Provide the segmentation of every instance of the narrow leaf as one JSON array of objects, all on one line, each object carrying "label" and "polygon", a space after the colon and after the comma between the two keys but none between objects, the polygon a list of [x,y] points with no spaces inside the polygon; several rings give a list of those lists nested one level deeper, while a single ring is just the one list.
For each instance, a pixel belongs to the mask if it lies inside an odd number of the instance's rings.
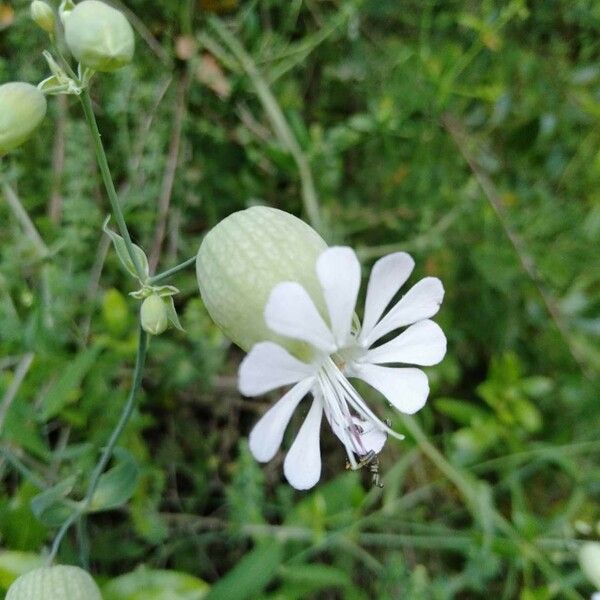
[{"label": "narrow leaf", "polygon": [[148,260],[143,250],[135,244],[132,244],[133,250],[137,257],[143,271],[141,279],[138,275],[134,264],[127,250],[125,240],[120,235],[108,228],[108,222],[110,218],[108,216],[104,223],[103,228],[104,232],[108,235],[113,243],[119,259],[124,268],[133,276],[143,281],[146,281],[149,276],[149,269]]},{"label": "narrow leaf", "polygon": [[94,364],[100,351],[100,347],[96,346],[92,346],[78,354],[66,367],[57,380],[53,383],[48,391],[45,395],[37,417],[39,422],[45,422],[57,415],[74,397],[83,379]]},{"label": "narrow leaf", "polygon": [[122,449],[118,449],[115,453],[117,460],[116,465],[110,469],[101,476],[96,490],[92,498],[90,506],[90,512],[96,512],[114,509],[123,505],[129,500],[135,491],[137,485],[139,470],[133,458],[130,453]]},{"label": "narrow leaf", "polygon": [[237,600],[244,600],[248,598],[255,598],[260,592],[264,590],[274,577],[282,561],[282,547],[275,540],[259,545],[244,556],[236,566],[231,569],[228,573],[213,586],[207,596],[205,600],[229,600],[233,598]]},{"label": "narrow leaf", "polygon": [[174,301],[172,296],[163,298],[167,311],[167,316],[171,324],[177,329],[181,331],[185,331],[182,326],[180,322],[174,305]]},{"label": "narrow leaf", "polygon": [[76,476],[72,475],[64,480],[36,495],[31,501],[31,509],[33,513],[40,522],[50,526],[58,526],[71,514],[72,508],[66,505],[65,500],[68,495],[72,490],[76,480]]}]

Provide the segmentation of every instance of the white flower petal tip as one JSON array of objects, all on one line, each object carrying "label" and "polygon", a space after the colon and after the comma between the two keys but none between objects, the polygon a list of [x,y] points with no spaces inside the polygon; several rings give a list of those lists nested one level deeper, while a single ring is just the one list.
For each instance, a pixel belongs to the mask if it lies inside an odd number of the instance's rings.
[{"label": "white flower petal tip", "polygon": [[361,281],[361,273],[360,264],[354,251],[348,247],[333,247],[326,250],[319,256],[316,266],[317,275],[321,285],[328,309],[331,327],[337,345],[342,346],[347,342],[350,336],[352,321]]},{"label": "white flower petal tip", "polygon": [[444,289],[440,279],[433,277],[426,277],[415,284],[388,312],[367,335],[362,338],[363,346],[368,347],[387,334],[397,329],[432,317],[439,311],[444,295]]},{"label": "white flower petal tip", "polygon": [[314,367],[302,362],[295,358],[279,345],[272,342],[262,342],[253,346],[250,352],[243,360],[239,369],[238,389],[244,396],[256,396],[285,385],[296,383],[314,374]]},{"label": "white flower petal tip", "polygon": [[320,430],[323,408],[320,400],[314,399],[308,414],[303,423],[284,461],[284,473],[288,481],[295,489],[302,490],[310,489],[319,481],[321,472],[320,439]]},{"label": "white flower petal tip", "polygon": [[249,437],[249,444],[250,450],[257,461],[262,462],[268,462],[274,457],[281,445],[283,436],[295,409],[308,392],[312,384],[312,380],[306,380],[297,384],[289,391],[261,417],[252,430]]},{"label": "white flower petal tip", "polygon": [[368,363],[379,364],[400,363],[424,366],[431,366],[439,363],[444,358],[447,348],[447,340],[441,328],[434,322],[430,320],[423,320],[412,325],[394,339],[368,351],[361,360]]},{"label": "white flower petal tip", "polygon": [[370,364],[355,364],[352,369],[353,375],[363,380],[377,390],[400,412],[406,414],[413,414],[419,411],[426,403],[429,392],[429,385],[427,377],[423,371],[415,368],[400,368],[386,367]]},{"label": "white flower petal tip", "polygon": [[303,287],[295,282],[283,282],[276,285],[271,292],[264,311],[264,318],[269,328],[280,335],[304,341],[325,352],[333,352],[336,348],[335,341],[331,332],[319,313],[313,301]]},{"label": "white flower petal tip", "polygon": [[373,266],[369,280],[365,305],[365,311],[360,339],[366,338],[381,317],[386,308],[413,271],[415,263],[411,256],[404,252],[398,252],[386,256],[378,260]]}]

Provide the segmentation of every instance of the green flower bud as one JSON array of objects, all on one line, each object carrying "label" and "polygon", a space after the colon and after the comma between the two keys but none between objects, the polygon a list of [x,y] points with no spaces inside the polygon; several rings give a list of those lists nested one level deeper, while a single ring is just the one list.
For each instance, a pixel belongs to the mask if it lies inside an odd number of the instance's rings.
[{"label": "green flower bud", "polygon": [[158,335],[162,333],[167,329],[168,323],[168,314],[167,307],[163,298],[156,294],[152,294],[145,299],[141,305],[140,314],[142,328],[147,332],[153,335]]},{"label": "green flower bud", "polygon": [[85,571],[77,567],[69,566],[54,566],[38,568],[20,577],[12,584],[7,593],[6,600],[102,600],[99,589],[90,575]]},{"label": "green flower bud", "polygon": [[33,85],[22,82],[10,82],[0,86],[0,156],[17,147],[26,141],[40,124],[46,114],[47,104],[44,94]]},{"label": "green flower bud", "polygon": [[42,0],[34,0],[30,6],[30,15],[32,19],[40,28],[48,33],[54,33],[56,18],[52,7]]},{"label": "green flower bud", "polygon": [[597,590],[600,590],[600,543],[588,542],[583,544],[579,552],[579,561],[583,572],[591,583],[595,586]]},{"label": "green flower bud", "polygon": [[264,207],[252,207],[229,216],[212,229],[205,237],[198,252],[196,264],[198,282],[203,301],[210,315],[228,337],[243,349],[248,350],[259,341],[272,340],[285,345],[292,350],[297,349],[287,341],[274,334],[267,326],[264,319],[264,309],[270,293],[275,285],[284,281],[296,281],[304,287],[321,311],[324,306],[321,289],[315,271],[316,259],[328,246],[313,229],[301,220],[280,210]]},{"label": "green flower bud", "polygon": [[134,36],[132,28],[125,16],[119,11],[108,5],[97,0],[83,0],[64,18],[65,39],[71,53],[83,66],[102,72],[110,72],[118,69],[131,62],[134,52]]}]

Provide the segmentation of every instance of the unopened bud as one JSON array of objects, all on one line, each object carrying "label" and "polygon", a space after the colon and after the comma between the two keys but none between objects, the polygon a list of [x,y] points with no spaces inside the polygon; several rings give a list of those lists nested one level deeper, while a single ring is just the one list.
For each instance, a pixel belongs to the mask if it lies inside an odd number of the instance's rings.
[{"label": "unopened bud", "polygon": [[71,53],[83,66],[99,71],[106,72],[114,71],[131,62],[134,52],[134,36],[132,28],[125,16],[118,10],[98,0],[85,0],[75,6],[64,21],[65,39]]},{"label": "unopened bud", "polygon": [[12,584],[7,593],[6,600],[102,600],[98,586],[87,572],[77,567],[69,566],[55,566],[38,568],[20,577]]},{"label": "unopened bud", "polygon": [[0,86],[0,156],[17,147],[26,141],[40,124],[46,114],[47,104],[44,94],[36,87],[30,84],[22,82],[10,82]]},{"label": "unopened bud", "polygon": [[167,329],[168,323],[168,314],[167,307],[163,298],[156,294],[152,294],[143,301],[140,311],[140,316],[142,328],[147,332],[153,335],[158,335],[162,333]]},{"label": "unopened bud", "polygon": [[212,229],[205,237],[198,252],[196,264],[198,282],[203,301],[210,315],[228,337],[243,349],[248,350],[258,341],[273,340],[288,346],[287,341],[280,338],[267,328],[264,318],[264,309],[270,293],[275,285],[284,281],[295,281],[301,284],[310,295],[318,308],[323,309],[324,303],[315,268],[317,257],[328,247],[322,238],[308,225],[294,216],[279,210],[265,207],[252,207],[229,216]]},{"label": "unopened bud", "polygon": [[51,6],[42,0],[34,0],[30,6],[30,15],[32,19],[40,28],[48,33],[53,33],[55,29],[55,25],[56,19],[54,11]]}]

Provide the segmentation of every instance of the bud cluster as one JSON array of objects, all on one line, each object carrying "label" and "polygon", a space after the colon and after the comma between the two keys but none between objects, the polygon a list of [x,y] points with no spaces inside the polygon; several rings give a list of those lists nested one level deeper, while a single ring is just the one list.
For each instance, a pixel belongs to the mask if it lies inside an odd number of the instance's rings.
[{"label": "bud cluster", "polygon": [[[71,68],[61,66],[48,51],[44,53],[52,74],[36,87],[24,82],[11,82],[0,85],[0,157],[24,143],[40,125],[46,113],[47,106],[45,94],[80,94],[95,71],[108,72],[117,70],[131,62],[134,52],[134,35],[131,25],[121,12],[99,0],[84,0],[76,5],[70,0],[63,0],[59,12],[67,48],[80,65],[79,77],[67,75]],[[58,19],[53,7],[43,0],[33,0],[30,6],[30,15],[33,21],[55,41]]]}]

